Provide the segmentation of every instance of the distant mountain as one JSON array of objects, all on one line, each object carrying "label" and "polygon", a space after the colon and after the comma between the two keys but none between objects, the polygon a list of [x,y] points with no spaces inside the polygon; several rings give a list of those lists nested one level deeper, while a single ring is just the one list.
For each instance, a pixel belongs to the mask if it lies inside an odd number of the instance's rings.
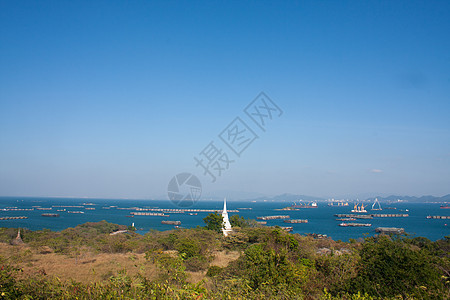
[{"label": "distant mountain", "polygon": [[272,197],[261,197],[249,200],[256,201],[260,201],[265,200],[270,201],[291,202],[303,200],[304,201],[318,201],[325,200],[325,199],[318,197],[313,196],[301,195],[292,194],[284,193],[286,194],[279,195]]},{"label": "distant mountain", "polygon": [[374,201],[377,197],[379,201],[386,202],[395,202],[399,200],[410,202],[450,202],[450,194],[444,196],[440,197],[433,196],[429,195],[419,197],[413,196],[403,196],[393,195],[386,197],[382,197],[380,196],[367,199]]}]

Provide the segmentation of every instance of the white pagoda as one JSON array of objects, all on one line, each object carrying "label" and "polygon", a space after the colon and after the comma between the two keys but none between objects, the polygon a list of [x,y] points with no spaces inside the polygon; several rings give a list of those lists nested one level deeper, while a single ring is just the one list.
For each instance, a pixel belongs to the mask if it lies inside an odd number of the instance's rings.
[{"label": "white pagoda", "polygon": [[229,219],[226,206],[226,198],[224,198],[224,207],[222,212],[223,222],[222,231],[224,235],[224,236],[228,236],[229,233],[232,232],[232,228]]}]

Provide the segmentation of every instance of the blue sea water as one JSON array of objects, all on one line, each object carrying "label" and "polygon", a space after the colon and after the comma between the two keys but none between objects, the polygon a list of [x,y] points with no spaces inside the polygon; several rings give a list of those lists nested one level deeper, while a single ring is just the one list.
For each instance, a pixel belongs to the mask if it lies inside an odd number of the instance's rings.
[{"label": "blue sea water", "polygon": [[[204,225],[203,219],[209,212],[200,212],[196,215],[189,215],[188,213],[172,214],[168,217],[148,216],[138,216],[130,217],[131,207],[150,208],[167,208],[174,209],[178,208],[168,200],[127,200],[105,199],[55,198],[42,198],[0,197],[0,209],[11,207],[34,209],[30,211],[0,211],[0,217],[26,216],[28,219],[6,220],[0,220],[0,227],[19,228],[27,228],[32,230],[47,229],[58,231],[87,222],[97,222],[103,220],[114,223],[128,225],[134,223],[139,233],[144,234],[151,230],[170,230],[175,226],[161,224],[161,220],[180,220],[183,228],[190,228]],[[350,213],[353,204],[345,207],[331,207],[324,203],[318,203],[318,208],[302,209],[295,211],[283,211],[275,210],[291,205],[287,202],[267,202],[232,201],[227,204],[229,210],[239,209],[239,213],[229,213],[229,215],[238,214],[246,218],[256,219],[257,216],[288,215],[293,219],[308,219],[308,223],[292,224],[283,223],[283,220],[275,220],[267,221],[267,226],[292,226],[294,229],[293,233],[305,234],[310,233],[326,234],[335,240],[347,241],[351,238],[356,239],[374,235],[376,227],[403,227],[405,231],[413,236],[422,236],[432,240],[438,240],[450,235],[450,220],[427,219],[427,215],[450,215],[450,209],[440,209],[440,205],[435,203],[397,203],[386,205],[397,209],[372,212],[389,214],[400,213],[407,213],[410,217],[390,218],[375,218],[368,220],[359,220],[354,222],[371,223],[372,227],[341,227],[337,225],[342,221],[337,221],[334,214]],[[219,201],[210,201],[200,200],[191,208],[198,209],[205,209],[220,210],[224,204]],[[42,213],[58,213],[60,217],[42,217]],[[84,206],[81,208],[61,208],[53,206]],[[50,210],[37,210],[36,205],[45,208],[53,208]],[[74,214],[67,211],[83,211],[85,214]],[[87,211],[88,206],[96,209]],[[89,202],[95,205],[84,205]],[[66,209],[66,211],[58,211],[58,209]]]}]

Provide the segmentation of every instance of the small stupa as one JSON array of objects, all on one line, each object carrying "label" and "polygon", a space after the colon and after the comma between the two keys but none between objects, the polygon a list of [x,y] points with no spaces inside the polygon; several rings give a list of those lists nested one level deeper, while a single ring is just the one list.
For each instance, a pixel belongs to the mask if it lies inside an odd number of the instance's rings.
[{"label": "small stupa", "polygon": [[224,206],[222,214],[223,220],[223,222],[222,231],[225,237],[229,235],[232,231],[232,228],[229,219],[226,206],[226,198],[224,198]]},{"label": "small stupa", "polygon": [[13,240],[11,242],[12,245],[17,245],[24,244],[23,240],[21,239],[20,230],[21,229],[18,229],[18,233],[16,238]]}]

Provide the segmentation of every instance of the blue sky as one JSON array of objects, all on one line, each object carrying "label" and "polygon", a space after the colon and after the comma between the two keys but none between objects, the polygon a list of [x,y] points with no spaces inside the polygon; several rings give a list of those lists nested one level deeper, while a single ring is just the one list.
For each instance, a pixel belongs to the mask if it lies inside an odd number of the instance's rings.
[{"label": "blue sky", "polygon": [[[287,192],[325,197],[358,197],[377,194],[442,195],[450,193],[450,5],[448,1],[203,1],[0,1],[0,195],[152,198],[166,194],[168,181],[179,172],[192,172],[202,181],[205,194],[241,191],[273,195]],[[265,133],[254,127],[259,138],[239,157],[234,157],[217,136],[237,115],[255,127],[242,111],[262,90],[284,111],[281,117],[272,119]],[[213,140],[236,161],[213,183],[195,164],[194,159]]]}]

